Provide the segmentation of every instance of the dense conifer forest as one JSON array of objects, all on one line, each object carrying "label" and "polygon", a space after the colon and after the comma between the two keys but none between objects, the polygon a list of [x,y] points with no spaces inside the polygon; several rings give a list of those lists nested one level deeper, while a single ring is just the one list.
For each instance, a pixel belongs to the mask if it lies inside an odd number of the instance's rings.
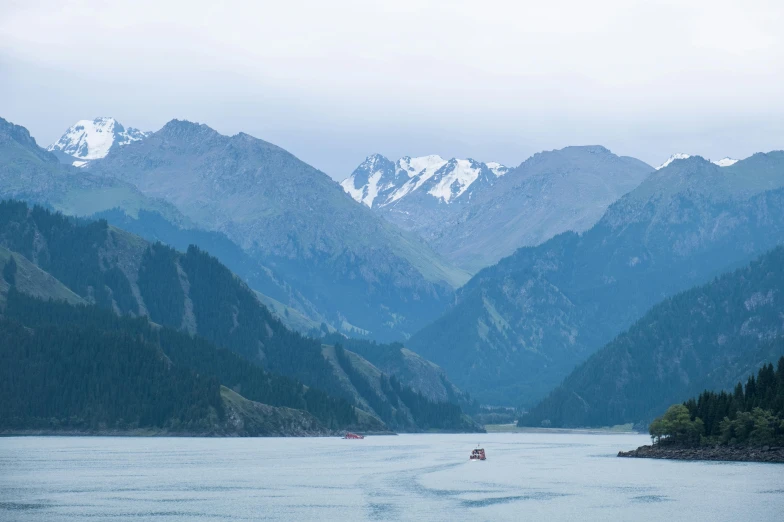
[{"label": "dense conifer forest", "polygon": [[205,431],[225,416],[219,389],[222,383],[248,399],[274,406],[282,406],[309,411],[327,427],[338,428],[356,425],[356,415],[351,404],[289,379],[271,374],[225,349],[220,349],[203,339],[150,324],[146,318],[119,317],[109,311],[93,306],[73,306],[60,302],[46,302],[26,296],[12,288],[8,294],[3,318],[0,324],[5,349],[1,351],[3,377],[0,381],[0,395],[5,412],[1,415],[3,428],[150,428],[165,428],[175,431]]}]

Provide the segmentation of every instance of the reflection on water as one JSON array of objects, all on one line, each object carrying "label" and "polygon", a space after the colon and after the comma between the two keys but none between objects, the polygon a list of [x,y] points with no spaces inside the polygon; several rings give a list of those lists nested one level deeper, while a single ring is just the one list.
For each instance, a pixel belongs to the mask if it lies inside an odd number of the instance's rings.
[{"label": "reflection on water", "polygon": [[[335,438],[283,439],[129,438],[58,437],[0,438],[0,520],[39,521],[125,519],[173,521],[184,520],[509,520],[685,520],[694,521],[780,520],[784,509],[784,465],[740,463],[706,463],[614,458],[618,450],[634,448],[650,439],[636,435],[568,433],[482,434],[478,435],[407,435],[349,440]],[[468,456],[479,440],[487,452],[487,461],[468,461]]]}]

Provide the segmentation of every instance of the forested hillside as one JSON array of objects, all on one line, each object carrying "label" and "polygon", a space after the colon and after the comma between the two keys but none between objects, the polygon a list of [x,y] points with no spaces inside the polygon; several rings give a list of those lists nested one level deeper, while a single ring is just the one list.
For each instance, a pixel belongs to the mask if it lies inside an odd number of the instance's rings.
[{"label": "forested hillside", "polygon": [[[215,258],[194,246],[181,253],[161,244],[150,244],[138,237],[110,226],[105,221],[83,222],[38,207],[30,208],[24,203],[9,201],[0,203],[0,245],[21,255],[49,273],[83,299],[121,315],[148,316],[153,322],[202,337],[271,372],[299,380],[307,386],[365,408],[372,415],[379,415],[356,395],[356,391],[336,373],[334,365],[323,356],[321,342],[290,331],[261,304],[253,291]],[[403,429],[416,430],[416,422],[412,419]]]},{"label": "forested hillside", "polygon": [[[295,381],[270,374],[225,349],[220,349],[203,340],[165,328],[154,327],[144,318],[121,317],[95,306],[69,305],[65,302],[43,301],[24,295],[12,287],[8,292],[0,324],[1,349],[0,380],[0,429],[11,431],[29,430],[118,431],[144,429],[160,432],[194,434],[234,434],[249,435],[327,433],[327,429],[356,428],[358,420],[355,411],[346,401],[332,398],[317,390],[305,387]],[[249,408],[265,412],[245,415],[222,398],[221,384],[243,394],[242,402],[258,401],[268,406],[250,404]]]},{"label": "forested hillside", "polygon": [[559,387],[520,420],[520,426],[602,426],[629,423],[647,424],[671,404],[681,401],[706,389],[730,389],[737,381],[754,372],[763,364],[784,355],[784,328],[781,318],[784,313],[784,247],[779,247],[761,257],[746,267],[724,275],[705,285],[683,292],[656,305],[627,331],[620,335],[571,373]]}]

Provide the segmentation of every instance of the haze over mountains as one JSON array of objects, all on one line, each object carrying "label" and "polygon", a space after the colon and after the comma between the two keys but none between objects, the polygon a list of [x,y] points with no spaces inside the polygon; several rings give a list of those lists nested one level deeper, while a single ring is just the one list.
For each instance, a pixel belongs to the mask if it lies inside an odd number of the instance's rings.
[{"label": "haze over mountains", "polygon": [[[109,117],[80,121],[46,152],[23,128],[0,119],[0,197],[23,200],[96,222],[91,225],[49,215],[44,210],[6,206],[0,245],[0,264],[17,267],[15,282],[0,282],[2,296],[18,292],[80,304],[94,304],[120,315],[140,316],[229,350],[248,364],[293,379],[359,411],[351,421],[382,429],[477,429],[460,411],[475,412],[478,403],[531,407],[553,392],[528,420],[572,426],[605,422],[643,422],[660,406],[647,396],[619,408],[633,413],[595,413],[624,368],[613,359],[578,367],[663,300],[749,262],[784,241],[784,152],[758,153],[748,159],[711,161],[679,153],[657,168],[598,146],[575,146],[537,153],[513,169],[494,162],[428,156],[391,160],[374,153],[340,184],[281,148],[246,134],[225,137],[206,125],[174,119],[152,134],[128,129]],[[722,359],[687,370],[689,385],[674,386],[668,401],[693,392],[693,384],[721,386],[760,362],[746,353],[749,343],[722,344]],[[634,349],[641,358],[656,351],[669,367],[678,368],[693,351],[656,348],[674,345],[678,330],[663,329],[648,320]],[[182,379],[211,395],[212,407],[256,411],[239,400],[260,400]],[[329,415],[305,408],[313,417],[294,415],[304,431],[323,429],[341,409],[334,403]],[[741,312],[724,319],[729,330],[742,331]],[[239,382],[225,375],[215,377],[229,389]],[[571,377],[560,391],[552,391],[575,369],[584,377]],[[219,433],[236,429],[226,424],[206,423]],[[586,408],[564,398],[585,394]],[[591,394],[581,387],[588,381],[602,384]],[[275,427],[290,415],[277,410]],[[245,417],[261,433],[258,416]],[[153,341],[164,352],[175,348]],[[721,379],[715,369],[725,363]]]}]

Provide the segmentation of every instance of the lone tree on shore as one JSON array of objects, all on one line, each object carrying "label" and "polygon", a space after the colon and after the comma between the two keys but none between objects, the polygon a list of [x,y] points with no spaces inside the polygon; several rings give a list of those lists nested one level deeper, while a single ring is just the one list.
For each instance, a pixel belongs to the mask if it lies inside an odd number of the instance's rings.
[{"label": "lone tree on shore", "polygon": [[662,417],[655,419],[651,424],[649,428],[649,432],[654,443],[668,442],[691,443],[699,442],[700,438],[704,431],[704,425],[702,420],[698,418],[691,420],[690,414],[688,408],[682,404],[671,405]]}]

